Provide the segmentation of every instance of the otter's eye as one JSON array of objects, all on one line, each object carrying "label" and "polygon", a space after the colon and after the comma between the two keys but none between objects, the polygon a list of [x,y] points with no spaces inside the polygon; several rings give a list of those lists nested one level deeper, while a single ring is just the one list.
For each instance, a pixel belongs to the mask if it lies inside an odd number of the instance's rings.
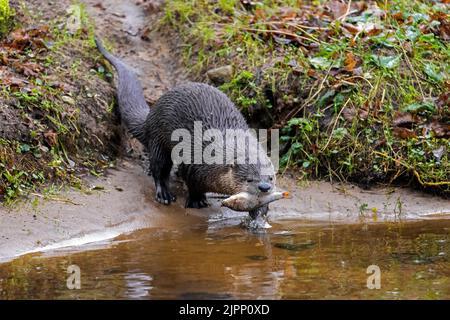
[{"label": "otter's eye", "polygon": [[273,179],[273,177],[269,177],[269,180],[272,181]]},{"label": "otter's eye", "polygon": [[254,181],[253,179],[247,179],[247,182],[250,183]]}]

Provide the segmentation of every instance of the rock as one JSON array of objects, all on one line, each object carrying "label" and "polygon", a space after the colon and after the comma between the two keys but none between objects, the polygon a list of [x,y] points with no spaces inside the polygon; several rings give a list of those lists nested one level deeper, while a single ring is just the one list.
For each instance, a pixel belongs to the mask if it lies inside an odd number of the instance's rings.
[{"label": "rock", "polygon": [[232,78],[233,72],[233,68],[231,65],[228,65],[224,66],[208,70],[207,73],[208,78],[215,83],[219,83],[219,84],[227,82],[231,80]]},{"label": "rock", "polygon": [[71,105],[75,105],[75,101],[72,97],[65,95],[60,98],[64,101],[64,102],[69,104]]}]

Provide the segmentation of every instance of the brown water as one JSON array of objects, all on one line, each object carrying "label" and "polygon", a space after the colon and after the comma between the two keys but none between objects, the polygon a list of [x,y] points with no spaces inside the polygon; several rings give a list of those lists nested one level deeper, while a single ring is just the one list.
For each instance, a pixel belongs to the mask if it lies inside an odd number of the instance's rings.
[{"label": "brown water", "polygon": [[[358,299],[363,298],[404,299],[450,299],[450,220],[433,220],[403,223],[336,225],[295,220],[285,220],[272,223],[273,228],[264,233],[257,234],[242,229],[237,225],[224,225],[216,222],[206,221],[175,230],[153,228],[141,230],[118,238],[111,242],[98,244],[87,251],[77,252],[81,248],[49,253],[45,256],[28,255],[0,266],[0,299],[26,298],[41,299],[87,298],[104,299],[110,298],[127,299],[205,298],[220,299],[244,298],[293,299]],[[77,264],[81,271],[81,290],[68,290],[66,283],[68,265]],[[378,265],[381,270],[381,289],[368,289],[366,269],[370,265]]]}]

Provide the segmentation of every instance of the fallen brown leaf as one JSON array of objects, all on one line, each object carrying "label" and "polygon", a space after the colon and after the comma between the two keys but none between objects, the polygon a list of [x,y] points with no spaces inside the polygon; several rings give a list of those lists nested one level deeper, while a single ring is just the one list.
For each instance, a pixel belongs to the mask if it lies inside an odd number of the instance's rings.
[{"label": "fallen brown leaf", "polygon": [[408,139],[417,137],[416,133],[412,130],[407,128],[399,127],[394,127],[393,130],[394,136],[395,136],[401,139]]},{"label": "fallen brown leaf", "polygon": [[347,52],[346,55],[344,63],[345,63],[345,67],[344,67],[346,71],[352,72],[356,66],[357,64],[357,60],[356,60],[354,55],[350,52]]},{"label": "fallen brown leaf", "polygon": [[333,18],[336,19],[340,18],[341,17],[346,14],[348,6],[346,3],[343,3],[339,1],[335,0],[336,1],[330,1],[327,5],[327,6],[331,13]]},{"label": "fallen brown leaf", "polygon": [[430,18],[432,22],[433,20],[441,22],[437,29],[437,35],[441,37],[443,40],[448,41],[450,40],[450,15],[447,14],[443,12],[437,12],[433,14],[432,14]]},{"label": "fallen brown leaf", "polygon": [[396,112],[393,119],[393,125],[397,127],[410,127],[418,122],[417,116],[410,113],[402,112]]},{"label": "fallen brown leaf", "polygon": [[450,124],[442,123],[435,120],[436,121],[431,122],[430,127],[436,137],[441,138],[450,138]]},{"label": "fallen brown leaf", "polygon": [[106,10],[106,9],[101,2],[99,2],[93,5],[93,6],[101,10]]},{"label": "fallen brown leaf", "polygon": [[49,144],[51,146],[55,146],[57,143],[57,133],[51,130],[44,133],[44,136],[46,140]]}]

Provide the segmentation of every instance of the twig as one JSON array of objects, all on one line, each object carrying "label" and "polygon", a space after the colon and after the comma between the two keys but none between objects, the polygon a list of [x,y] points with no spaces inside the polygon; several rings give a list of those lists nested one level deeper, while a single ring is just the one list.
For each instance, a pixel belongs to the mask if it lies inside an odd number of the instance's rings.
[{"label": "twig", "polygon": [[404,50],[403,46],[400,46],[406,59],[408,66],[412,72],[414,76],[415,77],[421,93],[422,95],[422,99],[425,99],[425,95],[423,91],[422,87],[416,72],[414,69],[405,49]]},{"label": "twig", "polygon": [[318,43],[322,43],[319,39],[319,41],[312,38],[305,37],[294,33],[278,30],[262,29],[258,29],[242,27],[238,27],[239,29],[252,32],[267,33],[271,33],[289,36],[305,40],[312,41]]},{"label": "twig", "polygon": [[369,80],[361,76],[351,76],[351,77],[344,79],[347,80],[353,79],[355,78],[359,78],[364,80],[369,84],[372,89],[373,89],[373,86]]},{"label": "twig", "polygon": [[323,43],[322,41],[315,37],[310,34],[307,33],[300,25],[287,23],[287,25],[292,26],[302,32],[307,35],[314,41],[318,43]]},{"label": "twig", "polygon": [[337,20],[341,20],[341,22],[344,22],[347,16],[351,13],[350,10],[352,2],[352,0],[349,0],[349,1],[347,5],[347,9],[345,14],[335,19]]},{"label": "twig", "polygon": [[[323,86],[328,77],[332,67],[332,64],[330,64],[330,66],[324,78],[320,84],[318,90],[304,102],[302,106],[297,109],[292,110],[288,115],[284,117],[283,122],[284,123],[288,118],[292,118],[296,116],[305,106],[309,103],[320,93],[323,88]],[[311,88],[311,92],[312,90],[314,88]]]},{"label": "twig", "polygon": [[396,159],[384,153],[376,151],[373,151],[374,153],[390,159],[412,171],[414,175],[422,186],[439,186],[450,185],[450,181],[430,182],[424,182],[422,178],[418,172],[411,166],[399,159]]},{"label": "twig", "polygon": [[79,203],[73,202],[72,200],[68,199],[67,199],[56,197],[45,195],[40,194],[36,193],[32,193],[30,194],[38,197],[41,198],[48,200],[60,202],[67,203],[74,205],[82,205]]},{"label": "twig", "polygon": [[[272,25],[279,24],[286,24],[292,26],[298,26],[299,28],[306,29],[317,30],[321,31],[330,29],[327,27],[317,27],[309,26],[297,23],[286,22],[278,21],[258,21],[258,24]],[[227,26],[230,24],[228,23],[223,23],[213,22],[210,24],[213,24],[219,26]]]},{"label": "twig", "polygon": [[339,112],[334,123],[329,137],[326,144],[321,150],[323,152],[328,146],[332,138],[333,134],[334,131],[338,121],[340,117],[340,116],[350,100],[350,98],[349,97]]}]

